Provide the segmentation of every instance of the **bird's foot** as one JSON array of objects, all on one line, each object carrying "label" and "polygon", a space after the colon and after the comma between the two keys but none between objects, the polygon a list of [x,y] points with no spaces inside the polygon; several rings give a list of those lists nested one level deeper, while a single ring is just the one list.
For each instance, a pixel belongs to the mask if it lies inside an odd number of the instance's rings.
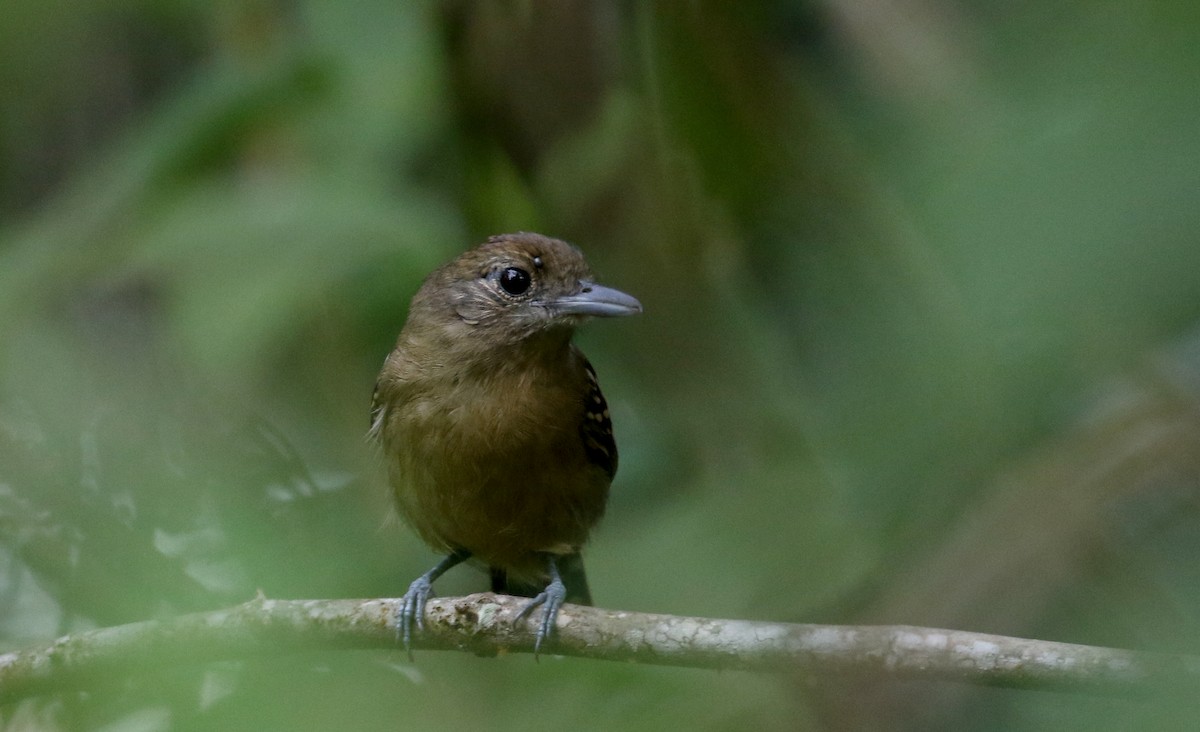
[{"label": "bird's foot", "polygon": [[418,630],[424,631],[424,617],[427,601],[432,594],[432,583],[449,569],[467,560],[471,555],[469,551],[460,549],[443,558],[437,565],[412,582],[402,599],[396,614],[397,632],[398,640],[402,641],[411,662],[413,658],[411,642],[412,638],[412,626],[415,620]]},{"label": "bird's foot", "polygon": [[397,640],[402,642],[410,660],[413,660],[412,645],[412,627],[415,621],[418,630],[424,631],[424,615],[427,602],[432,593],[432,581],[427,575],[423,575],[412,582],[401,600],[396,614],[397,632]]},{"label": "bird's foot", "polygon": [[517,616],[518,621],[530,614],[537,606],[544,605],[543,616],[535,634],[534,655],[536,661],[542,644],[554,629],[559,611],[565,601],[567,592],[564,584],[555,571],[551,581],[542,592],[528,602],[520,611]]}]

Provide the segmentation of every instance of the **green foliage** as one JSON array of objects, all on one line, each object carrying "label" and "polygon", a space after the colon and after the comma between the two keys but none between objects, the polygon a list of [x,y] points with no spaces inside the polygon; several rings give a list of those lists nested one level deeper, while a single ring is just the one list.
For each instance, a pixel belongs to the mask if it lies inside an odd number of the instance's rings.
[{"label": "green foliage", "polygon": [[[658,612],[803,621],[938,624],[1102,644],[1185,650],[1199,627],[1197,471],[1158,427],[1189,445],[1199,362],[1191,340],[1200,310],[1198,18],[1185,0],[986,6],[964,2],[869,10],[848,2],[625,4],[526,2],[215,3],[127,0],[85,4],[10,0],[0,12],[0,595],[0,651],[80,629],[226,605],[252,597],[397,596],[433,556],[395,523],[364,436],[372,381],[423,275],[491,232],[534,229],[579,243],[604,281],[638,296],[647,312],[635,321],[590,324],[580,336],[609,396],[623,461],[607,517],[588,556],[600,605]],[[468,728],[791,729],[805,725],[1148,728],[1180,718],[1189,707],[905,687],[808,685],[795,680],[560,661],[420,654],[414,667],[400,654],[337,654],[128,677],[100,694],[31,700],[0,712],[2,721],[49,728]],[[482,589],[482,579],[463,569],[438,584],[444,594]]]}]

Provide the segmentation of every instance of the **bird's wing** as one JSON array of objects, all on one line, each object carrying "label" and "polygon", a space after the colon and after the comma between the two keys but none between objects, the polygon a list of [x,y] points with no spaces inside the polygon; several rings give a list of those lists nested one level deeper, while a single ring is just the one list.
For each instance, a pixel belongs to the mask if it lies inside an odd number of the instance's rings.
[{"label": "bird's wing", "polygon": [[590,461],[602,468],[611,480],[615,475],[618,464],[618,456],[608,407],[598,382],[594,369],[584,356],[577,352],[582,361],[587,374],[588,386],[584,399],[584,413],[580,431],[586,453]]},{"label": "bird's wing", "polygon": [[382,424],[386,415],[386,404],[382,397],[381,390],[382,375],[375,385],[372,396],[372,401],[370,413],[371,419],[368,434],[371,438],[378,439],[381,435]]}]

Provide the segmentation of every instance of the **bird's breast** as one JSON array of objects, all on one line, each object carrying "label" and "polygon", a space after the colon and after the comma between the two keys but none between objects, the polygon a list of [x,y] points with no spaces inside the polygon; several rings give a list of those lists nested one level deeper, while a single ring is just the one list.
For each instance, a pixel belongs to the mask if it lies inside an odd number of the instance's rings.
[{"label": "bird's breast", "polygon": [[536,552],[561,552],[580,547],[604,511],[609,477],[589,460],[580,435],[586,373],[549,375],[534,368],[470,378],[455,373],[440,383],[405,383],[406,392],[388,416],[383,439],[392,464],[392,481],[402,514],[427,542],[440,549],[465,548],[492,565],[518,569],[536,561]]}]

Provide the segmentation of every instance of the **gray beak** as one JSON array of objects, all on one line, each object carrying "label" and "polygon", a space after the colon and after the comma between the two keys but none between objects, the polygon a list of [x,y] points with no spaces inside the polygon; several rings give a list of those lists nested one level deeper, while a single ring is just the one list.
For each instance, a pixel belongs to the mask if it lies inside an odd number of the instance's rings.
[{"label": "gray beak", "polygon": [[642,312],[642,307],[639,301],[631,296],[615,289],[585,281],[580,283],[581,287],[578,293],[555,299],[552,306],[558,313],[575,315],[605,317],[612,317],[632,315]]}]

